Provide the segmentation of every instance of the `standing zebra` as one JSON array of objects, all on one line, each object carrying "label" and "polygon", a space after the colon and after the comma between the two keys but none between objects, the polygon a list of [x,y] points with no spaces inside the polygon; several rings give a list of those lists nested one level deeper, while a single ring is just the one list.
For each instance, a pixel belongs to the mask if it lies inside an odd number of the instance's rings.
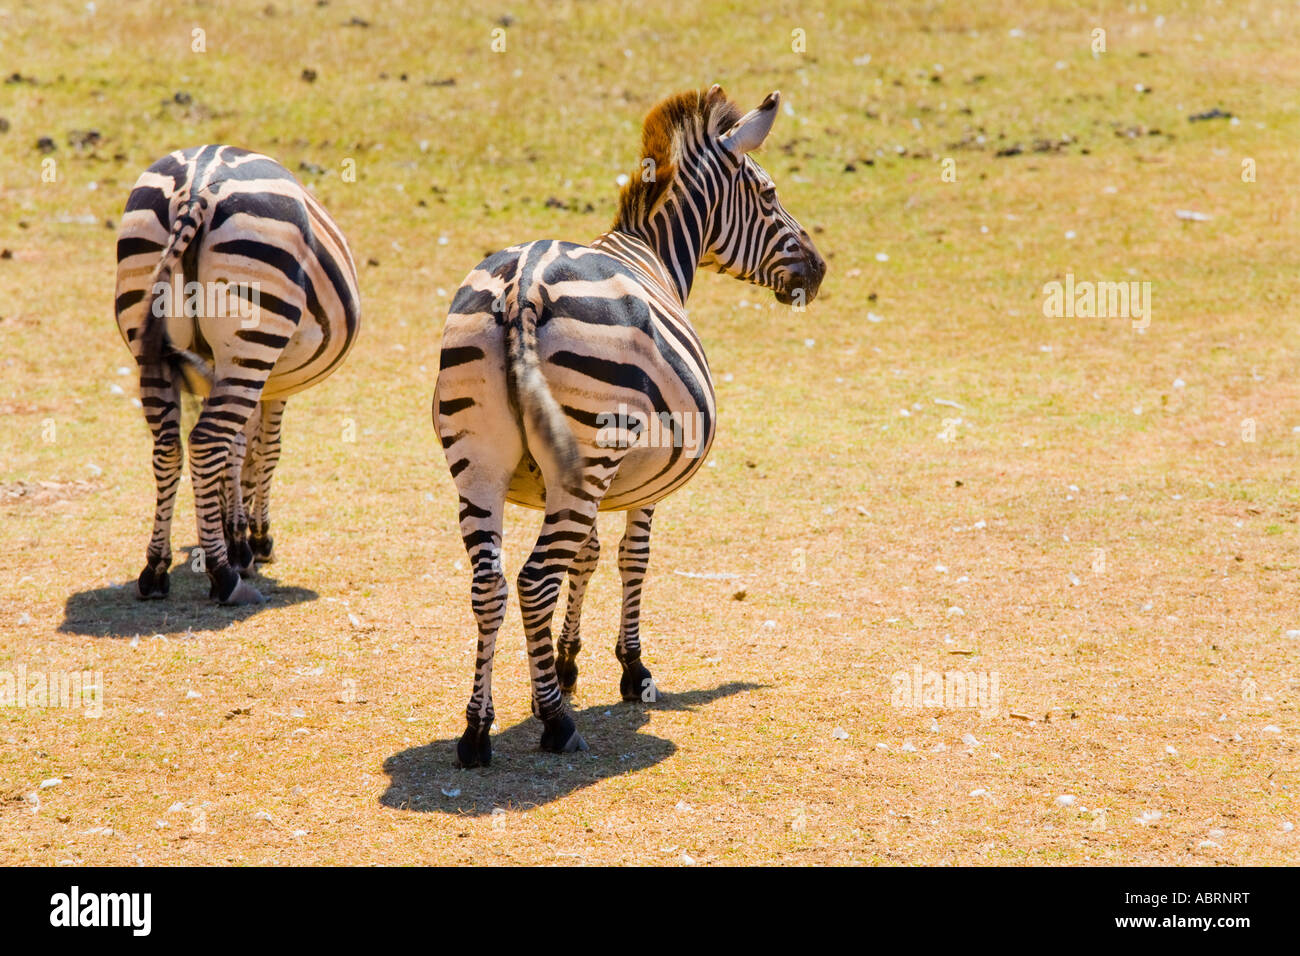
[{"label": "standing zebra", "polygon": [[315,198],[283,167],[266,156],[229,146],[208,145],[171,153],[145,170],[128,197],[117,244],[116,317],[119,328],[140,367],[141,400],[152,434],[157,503],[146,565],[136,584],[139,598],[163,598],[169,593],[170,528],[181,471],[180,388],[206,397],[189,439],[189,457],[204,565],[211,582],[210,596],[225,604],[259,603],[263,596],[242,577],[259,561],[272,561],[273,542],[269,532],[269,487],[280,452],[280,425],[287,397],[322,380],[343,361],[358,333],[359,309],[355,267],[343,235]]},{"label": "standing zebra", "polygon": [[[628,512],[617,560],[623,584],[622,622],[616,648],[623,699],[636,700],[652,691],[651,674],[641,661],[639,612],[653,508],[699,469],[714,437],[714,390],[700,342],[684,309],[697,268],[710,267],[771,289],[779,302],[800,305],[815,298],[826,267],[805,230],[780,206],[772,180],[748,154],[764,142],[778,113],[779,92],[746,115],[717,87],[671,96],[653,108],[644,122],[642,166],[623,189],[614,227],[587,246],[546,239],[508,248],[485,259],[470,273],[452,302],[444,333],[432,414],[460,499],[460,527],[473,569],[472,601],[479,632],[476,676],[456,760],[464,768],[490,763],[493,710],[491,675],[496,635],[503,619],[508,589],[500,558],[504,502],[545,510],[542,532],[517,581],[532,682],[532,711],[544,724],[540,747],[558,753],[587,748],[562,700],[576,686],[581,602],[599,554],[595,520],[600,509]],[[567,573],[569,597],[557,651],[553,654],[550,623]]]}]

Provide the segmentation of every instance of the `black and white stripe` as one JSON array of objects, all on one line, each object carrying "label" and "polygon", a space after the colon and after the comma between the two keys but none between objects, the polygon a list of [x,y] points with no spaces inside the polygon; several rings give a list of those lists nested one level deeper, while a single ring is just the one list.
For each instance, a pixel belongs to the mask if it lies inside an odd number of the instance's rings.
[{"label": "black and white stripe", "polygon": [[[487,258],[472,271],[456,294],[445,326],[433,415],[460,497],[460,527],[473,569],[472,601],[480,635],[474,685],[457,756],[462,767],[490,762],[492,660],[508,592],[501,556],[502,517],[506,500],[545,511],[542,531],[517,580],[532,681],[532,708],[544,725],[541,747],[555,752],[586,748],[562,697],[576,686],[582,599],[599,555],[595,521],[598,510],[627,511],[627,527],[617,552],[624,597],[616,654],[622,666],[621,694],[634,701],[652,693],[651,674],[641,661],[639,614],[654,506],[699,469],[715,436],[714,391],[703,349],[684,308],[697,269],[705,265],[772,289],[782,303],[812,301],[826,268],[806,233],[778,202],[769,176],[747,155],[764,141],[778,112],[779,93],[745,116],[716,88],[670,97],[650,112],[643,131],[644,162],[622,194],[615,228],[586,246],[551,239],[514,246]],[[570,579],[568,605],[556,652],[552,647],[551,620],[566,576]],[[648,442],[657,422],[672,426]]]},{"label": "black and white stripe", "polygon": [[148,167],[128,197],[117,244],[116,321],[140,368],[141,399],[154,441],[153,468],[158,490],[154,528],[136,591],[142,599],[167,596],[171,561],[170,528],[181,471],[180,389],[204,396],[200,415],[188,439],[200,541],[213,596],[223,603],[256,603],[262,596],[240,576],[273,556],[268,513],[271,477],[280,454],[280,432],[286,397],[321,381],[342,363],[358,334],[359,306],[355,267],[343,234],[313,196],[282,166],[266,156],[229,146],[210,145],[174,152]]}]

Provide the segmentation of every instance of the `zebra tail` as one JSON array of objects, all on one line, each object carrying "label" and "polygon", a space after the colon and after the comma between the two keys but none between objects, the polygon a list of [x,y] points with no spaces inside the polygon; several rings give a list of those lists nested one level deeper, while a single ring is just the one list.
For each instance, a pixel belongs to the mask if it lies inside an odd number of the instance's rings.
[{"label": "zebra tail", "polygon": [[520,301],[515,317],[506,325],[509,394],[522,416],[526,436],[535,456],[538,443],[545,447],[561,469],[565,486],[576,487],[582,481],[579,448],[562,409],[552,393],[542,372],[536,341],[537,311],[532,302]]},{"label": "zebra tail", "polygon": [[140,332],[141,351],[139,360],[144,375],[160,376],[164,364],[176,364],[180,360],[191,366],[210,382],[212,378],[212,368],[198,356],[173,347],[168,337],[167,320],[169,309],[164,307],[170,296],[172,281],[183,256],[203,223],[206,201],[200,198],[188,198],[183,201],[173,222],[170,236],[149,283],[146,298],[148,305]]}]

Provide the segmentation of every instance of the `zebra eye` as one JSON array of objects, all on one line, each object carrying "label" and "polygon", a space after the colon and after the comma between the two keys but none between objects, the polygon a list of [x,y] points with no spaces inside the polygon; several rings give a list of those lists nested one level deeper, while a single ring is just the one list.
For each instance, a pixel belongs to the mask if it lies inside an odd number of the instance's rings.
[{"label": "zebra eye", "polygon": [[760,197],[766,202],[770,203],[775,202],[776,196],[776,190],[774,186],[768,186],[760,190]]}]

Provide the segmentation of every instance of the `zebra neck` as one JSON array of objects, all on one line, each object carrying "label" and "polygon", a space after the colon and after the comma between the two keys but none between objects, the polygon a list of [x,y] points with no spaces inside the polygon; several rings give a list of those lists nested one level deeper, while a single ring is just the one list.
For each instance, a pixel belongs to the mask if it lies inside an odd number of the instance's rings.
[{"label": "zebra neck", "polygon": [[690,292],[700,263],[703,223],[696,223],[697,232],[692,232],[688,225],[688,216],[683,214],[680,197],[674,194],[651,216],[644,222],[627,224],[616,228],[615,233],[625,233],[640,241],[654,253],[669,281],[670,286],[684,307]]}]

